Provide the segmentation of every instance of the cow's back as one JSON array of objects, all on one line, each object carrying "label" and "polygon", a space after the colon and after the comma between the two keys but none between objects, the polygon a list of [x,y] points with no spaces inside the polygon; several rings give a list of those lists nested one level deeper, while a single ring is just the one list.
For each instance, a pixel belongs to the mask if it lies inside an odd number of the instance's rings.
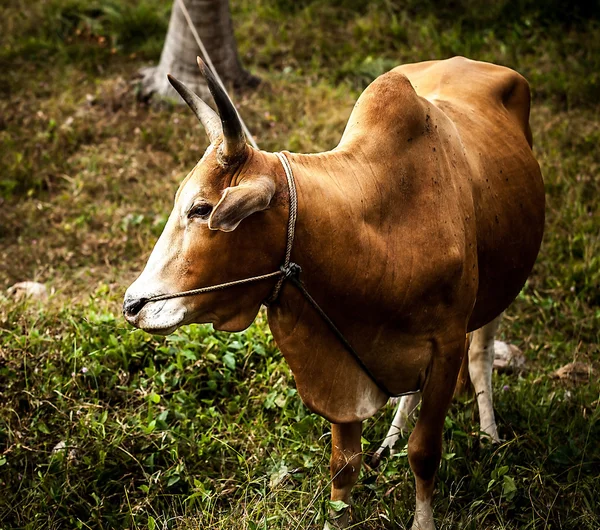
[{"label": "cow's back", "polygon": [[407,76],[418,95],[437,105],[451,104],[457,108],[474,110],[485,116],[494,111],[502,112],[507,111],[531,144],[531,135],[529,126],[530,96],[528,83],[520,74],[508,68],[489,63],[475,61],[461,57],[439,61],[430,61],[399,66],[393,70]]},{"label": "cow's back", "polygon": [[[371,188],[380,194],[385,189],[397,207],[414,213],[398,230],[419,233],[425,217],[436,234],[447,232],[447,239],[460,237],[461,231],[476,230],[476,237],[465,236],[466,241],[476,240],[478,296],[468,328],[475,329],[492,320],[509,305],[522,287],[536,259],[543,233],[544,213],[543,184],[539,168],[531,149],[532,142],[529,124],[530,96],[527,81],[516,72],[504,67],[457,57],[448,60],[402,65],[375,80],[359,99],[338,148],[356,154],[368,164],[373,173],[381,175],[381,182]],[[409,202],[406,193],[395,183],[408,166],[414,191]],[[440,250],[443,239],[436,242],[430,234],[440,270],[446,258]],[[464,226],[456,222],[451,230],[446,222],[448,216],[465,218]],[[436,204],[431,200],[441,192],[444,196]],[[389,219],[395,224],[394,214],[390,212]],[[369,194],[366,185],[360,192]],[[432,268],[432,282],[436,278]]]}]

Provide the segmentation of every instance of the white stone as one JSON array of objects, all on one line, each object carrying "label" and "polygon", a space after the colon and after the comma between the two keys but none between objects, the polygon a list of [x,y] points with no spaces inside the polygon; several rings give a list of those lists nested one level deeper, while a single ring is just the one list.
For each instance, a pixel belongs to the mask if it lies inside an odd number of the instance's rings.
[{"label": "white stone", "polygon": [[525,357],[519,348],[512,344],[508,344],[504,342],[495,340],[494,345],[494,368],[499,372],[510,372],[514,371],[518,372],[524,369],[526,361]]},{"label": "white stone", "polygon": [[15,284],[8,289],[8,294],[17,299],[21,299],[27,297],[40,300],[45,300],[48,296],[48,289],[44,284],[32,281],[23,281]]}]

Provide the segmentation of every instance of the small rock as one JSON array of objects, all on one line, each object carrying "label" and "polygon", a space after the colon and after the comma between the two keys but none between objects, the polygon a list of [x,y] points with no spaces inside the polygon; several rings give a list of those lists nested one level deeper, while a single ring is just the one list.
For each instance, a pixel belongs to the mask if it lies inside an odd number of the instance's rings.
[{"label": "small rock", "polygon": [[493,368],[499,372],[520,372],[524,370],[526,361],[525,357],[520,349],[514,345],[499,341],[494,341],[494,361]]},{"label": "small rock", "polygon": [[77,450],[73,447],[68,448],[65,441],[59,441],[54,447],[51,454],[54,455],[65,452],[68,461],[73,462],[77,459]]},{"label": "small rock", "polygon": [[57,443],[52,450],[52,454],[55,454],[64,450],[65,450],[66,446],[66,443],[63,441],[61,441]]},{"label": "small rock", "polygon": [[282,465],[279,470],[272,474],[271,474],[269,483],[270,489],[274,489],[278,486],[288,477],[289,473],[288,466]]},{"label": "small rock", "polygon": [[8,289],[8,294],[19,300],[26,297],[30,297],[39,300],[45,300],[48,296],[48,289],[44,284],[32,281],[23,281],[15,284]]},{"label": "small rock", "polygon": [[65,130],[71,128],[71,127],[74,122],[74,118],[73,116],[69,116],[64,122],[61,126],[61,129]]}]

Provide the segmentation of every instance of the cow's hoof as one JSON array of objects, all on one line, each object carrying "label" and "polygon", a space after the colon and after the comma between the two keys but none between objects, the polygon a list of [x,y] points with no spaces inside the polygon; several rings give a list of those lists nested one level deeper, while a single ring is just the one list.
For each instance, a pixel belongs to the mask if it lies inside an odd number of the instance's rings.
[{"label": "cow's hoof", "polygon": [[433,521],[433,518],[422,518],[418,520],[416,518],[411,528],[411,530],[436,530],[435,525]]},{"label": "cow's hoof", "polygon": [[378,451],[371,457],[370,464],[370,465],[372,469],[376,469],[379,465],[381,461],[382,457],[382,453]]},{"label": "cow's hoof", "polygon": [[427,523],[423,523],[419,524],[415,522],[412,526],[410,530],[436,530],[434,525],[433,522]]},{"label": "cow's hoof", "polygon": [[411,530],[435,530],[435,526],[434,522],[433,513],[431,507],[431,500],[420,502],[418,498],[417,500],[414,520]]},{"label": "cow's hoof", "polygon": [[330,509],[329,520],[325,521],[324,530],[342,530],[348,527],[349,521],[349,509],[347,508],[342,511],[337,512]]},{"label": "cow's hoof", "polygon": [[480,432],[480,442],[483,444],[499,445],[498,444],[502,443],[495,428],[489,432],[484,431]]}]

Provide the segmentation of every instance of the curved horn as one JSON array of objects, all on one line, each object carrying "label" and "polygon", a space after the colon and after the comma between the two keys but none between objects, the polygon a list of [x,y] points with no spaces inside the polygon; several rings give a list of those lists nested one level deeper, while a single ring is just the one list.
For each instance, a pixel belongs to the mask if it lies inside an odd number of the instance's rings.
[{"label": "curved horn", "polygon": [[211,143],[218,139],[222,133],[220,119],[217,113],[197,95],[177,79],[169,74],[167,74],[169,82],[191,109],[204,127],[209,137]]},{"label": "curved horn", "polygon": [[237,112],[230,98],[217,81],[212,73],[200,57],[197,57],[198,65],[203,76],[214,99],[221,120],[223,135],[223,142],[222,153],[225,158],[232,158],[245,151],[246,141],[241,122]]}]

